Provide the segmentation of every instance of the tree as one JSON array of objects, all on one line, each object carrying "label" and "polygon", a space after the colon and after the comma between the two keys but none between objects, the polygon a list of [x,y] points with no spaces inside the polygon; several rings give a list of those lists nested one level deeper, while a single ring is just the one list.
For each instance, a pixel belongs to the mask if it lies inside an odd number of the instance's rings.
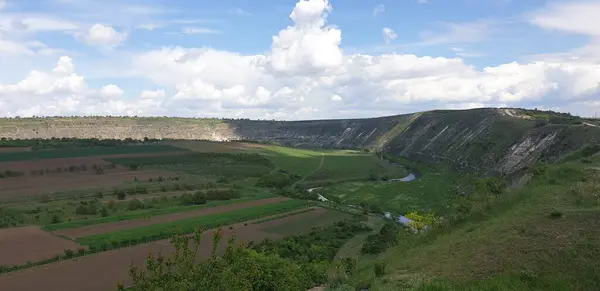
[{"label": "tree", "polygon": [[107,217],[108,215],[108,211],[106,207],[103,207],[101,211],[101,217]]},{"label": "tree", "polygon": [[[197,230],[192,236],[178,235],[172,238],[171,243],[175,248],[175,253],[173,257],[167,258],[160,253],[156,256],[150,254],[144,269],[131,266],[130,273],[133,282],[129,290],[200,290],[223,291],[233,290],[262,291],[279,291],[306,290],[314,286],[306,270],[295,263],[277,256],[264,254],[248,249],[242,244],[234,244],[235,237],[230,238],[223,256],[217,256],[217,249],[222,239],[222,229],[213,233],[211,257],[198,263],[196,261],[196,256],[201,246],[202,231]],[[125,290],[121,284],[118,290]]]}]

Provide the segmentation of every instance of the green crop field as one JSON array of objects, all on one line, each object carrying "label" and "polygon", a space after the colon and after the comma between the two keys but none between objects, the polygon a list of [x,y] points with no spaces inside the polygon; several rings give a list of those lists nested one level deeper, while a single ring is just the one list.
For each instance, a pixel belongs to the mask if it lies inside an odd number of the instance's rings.
[{"label": "green crop field", "polygon": [[104,244],[118,242],[141,240],[145,241],[149,238],[169,238],[173,232],[190,233],[196,228],[208,229],[230,224],[259,218],[267,216],[294,210],[310,206],[313,203],[300,200],[289,200],[284,202],[270,204],[228,212],[203,216],[181,220],[173,222],[157,224],[132,229],[88,236],[76,240],[80,243],[92,247],[100,247]]},{"label": "green crop field", "polygon": [[64,158],[86,157],[93,156],[127,154],[156,153],[186,151],[185,149],[167,145],[143,145],[139,146],[129,146],[107,147],[89,147],[69,149],[45,150],[24,152],[0,153],[0,162],[17,161],[26,161],[43,159]]},{"label": "green crop field", "polygon": [[83,220],[80,220],[55,224],[50,224],[43,226],[43,229],[47,231],[54,231],[64,229],[77,228],[91,225],[116,222],[121,221],[146,218],[163,215],[181,212],[192,211],[230,204],[265,199],[275,196],[271,194],[263,194],[255,196],[223,201],[215,201],[207,203],[208,204],[186,206],[176,205],[168,207],[162,208],[143,209],[141,210],[124,212],[120,214],[106,217],[96,217]]}]

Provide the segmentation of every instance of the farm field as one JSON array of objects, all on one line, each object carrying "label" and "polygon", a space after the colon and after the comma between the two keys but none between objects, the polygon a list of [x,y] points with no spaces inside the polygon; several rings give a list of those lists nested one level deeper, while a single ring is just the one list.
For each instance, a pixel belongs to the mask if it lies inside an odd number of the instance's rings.
[{"label": "farm field", "polygon": [[69,149],[43,150],[35,151],[29,151],[6,153],[0,153],[0,162],[18,161],[37,160],[61,158],[70,158],[94,156],[101,156],[125,154],[141,154],[160,153],[184,151],[184,149],[172,146],[164,145],[140,145],[138,146],[103,147],[92,147]]},{"label": "farm field", "polygon": [[[149,253],[156,254],[160,252],[168,256],[174,250],[166,239],[145,244],[109,251],[49,265],[13,272],[6,275],[0,276],[0,285],[11,290],[34,290],[43,286],[45,291],[79,290],[100,291],[113,290],[118,282],[129,283],[128,270],[131,264],[138,266],[143,265]],[[265,232],[264,229],[277,227],[277,225],[291,223],[295,221],[303,221],[330,211],[322,208],[317,208],[316,210],[256,224],[248,223],[237,223],[222,229],[223,237],[217,251],[222,252],[226,245],[227,240],[234,235],[237,241],[260,241],[266,238],[275,239],[282,239],[286,235],[273,232]],[[333,222],[320,220],[319,224],[311,225],[304,224],[304,227],[295,229],[296,233],[309,231],[313,226],[325,226]],[[210,254],[211,248],[210,244],[204,243],[198,255],[198,259],[207,258]],[[210,230],[202,235],[202,241],[207,242],[213,238]]]},{"label": "farm field", "polygon": [[[166,220],[166,222],[155,222],[151,224],[143,224],[135,228],[127,227],[113,229],[109,228],[100,230],[93,234],[76,239],[80,243],[87,246],[100,248],[102,245],[116,243],[122,244],[129,241],[145,241],[151,238],[156,237],[165,238],[176,232],[189,233],[193,232],[196,227],[204,229],[213,228],[238,222],[250,220],[303,208],[309,206],[309,202],[298,200],[283,200],[272,199],[268,201],[274,203],[257,203],[262,201],[256,201],[255,205],[242,205],[247,207],[229,209],[225,208],[203,213],[204,215],[183,217],[178,220]],[[161,217],[155,217],[158,221]]]},{"label": "farm field", "polygon": [[86,248],[72,241],[55,236],[50,233],[46,232],[35,226],[20,227],[7,229],[0,229],[0,266],[21,265],[26,263],[50,258],[56,255],[62,254],[65,249],[70,249],[75,251],[80,248]]},{"label": "farm field", "polygon": [[[190,233],[197,229],[212,229],[223,226],[226,239],[235,233],[239,240],[258,242],[266,238],[283,239],[320,227],[328,227],[338,222],[356,219],[361,214],[350,214],[316,206],[315,196],[302,189],[304,183],[342,183],[352,180],[366,181],[386,177],[402,177],[407,173],[405,169],[365,152],[343,150],[299,149],[243,142],[168,141],[160,145],[85,147],[83,141],[69,140],[80,147],[62,148],[58,140],[55,149],[33,149],[8,158],[0,158],[0,168],[3,172],[0,194],[0,240],[3,252],[27,246],[27,254],[7,253],[0,265],[0,285],[18,290],[30,288],[43,281],[44,290],[111,290],[119,280],[127,280],[129,263],[142,264],[150,251],[173,252],[168,240],[174,233]],[[99,270],[103,271],[97,282],[74,279]],[[206,256],[210,248],[202,247],[201,256]],[[334,249],[326,249],[329,255]]]},{"label": "farm field", "polygon": [[[73,238],[78,238],[95,235],[126,230],[136,231],[137,228],[172,222],[177,226],[183,224],[182,219],[201,217],[214,214],[224,213],[271,204],[275,204],[280,202],[288,200],[282,197],[274,197],[265,199],[245,201],[240,201],[230,200],[226,205],[220,205],[208,204],[201,208],[197,209],[192,209],[185,211],[182,209],[174,209],[179,211],[170,214],[156,215],[141,219],[129,219],[120,221],[94,224],[86,226],[72,228],[68,228],[75,225],[62,225],[56,233],[62,235]],[[145,233],[142,228],[139,233]],[[171,210],[168,207],[164,210]],[[147,213],[150,215],[155,213]],[[88,222],[84,220],[83,223]],[[146,232],[149,234],[152,232]]]}]

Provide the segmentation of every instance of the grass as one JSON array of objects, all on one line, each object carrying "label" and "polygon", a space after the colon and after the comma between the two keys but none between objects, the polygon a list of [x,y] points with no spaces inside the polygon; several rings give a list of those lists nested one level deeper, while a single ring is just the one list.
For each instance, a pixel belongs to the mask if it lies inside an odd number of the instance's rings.
[{"label": "grass", "polygon": [[166,238],[171,236],[173,232],[189,233],[193,232],[195,228],[208,229],[267,216],[311,206],[310,202],[298,200],[289,200],[283,202],[270,204],[228,212],[197,217],[166,223],[158,224],[102,234],[93,235],[77,239],[78,243],[92,247],[100,247],[104,244],[118,242],[137,240],[144,240],[144,238]]},{"label": "grass", "polygon": [[142,145],[138,146],[106,147],[92,147],[69,149],[48,150],[23,152],[0,153],[0,162],[17,161],[26,161],[44,159],[65,158],[83,157],[105,155],[128,154],[151,153],[174,152],[186,150],[177,147],[166,145]]},{"label": "grass", "polygon": [[343,212],[328,209],[322,214],[308,217],[302,220],[295,220],[282,224],[275,226],[263,229],[262,230],[266,232],[278,234],[283,235],[291,235],[297,233],[297,229],[310,229],[310,228],[326,224],[330,224],[336,221],[340,221],[351,218],[351,215]]},{"label": "grass", "polygon": [[260,153],[269,159],[280,168],[286,171],[303,176],[305,176],[313,172],[319,165],[323,156],[321,152],[311,150],[291,148],[272,145],[266,145],[261,148]]},{"label": "grass", "polygon": [[248,201],[252,201],[256,200],[265,199],[274,196],[271,194],[265,194],[256,196],[230,200],[210,202],[204,205],[182,206],[174,206],[163,208],[146,209],[128,212],[129,213],[113,216],[103,217],[99,217],[83,220],[53,224],[44,225],[42,228],[47,231],[54,231],[64,229],[77,228],[91,225],[137,219],[147,218],[155,216],[202,209]]},{"label": "grass", "polygon": [[363,204],[376,206],[385,211],[390,211],[394,213],[404,213],[414,210],[419,210],[424,211],[431,210],[437,213],[444,213],[451,198],[455,196],[464,183],[463,178],[457,173],[442,167],[434,168],[425,169],[422,177],[418,179],[408,182],[351,182],[338,184],[322,188],[319,193],[328,198],[340,201],[345,204],[351,204],[358,205]]},{"label": "grass", "polygon": [[[369,290],[575,290],[600,290],[600,209],[600,178],[597,173],[585,170],[584,165],[552,165],[539,174],[531,183],[516,191],[506,193],[491,203],[477,204],[465,221],[445,229],[441,228],[419,236],[409,235],[401,236],[398,245],[380,256],[362,259],[352,280],[355,285],[370,285]],[[386,265],[386,274],[380,278],[374,277],[373,266],[378,263]],[[558,210],[563,214],[559,217],[550,218],[550,214]]]},{"label": "grass", "polygon": [[314,173],[306,178],[306,181],[330,179],[336,180],[343,179],[365,179],[371,176],[378,177],[386,176],[392,178],[400,178],[408,175],[407,171],[402,167],[380,159],[371,154],[355,151],[336,151],[334,152],[327,152],[324,157],[324,161],[323,166]]}]

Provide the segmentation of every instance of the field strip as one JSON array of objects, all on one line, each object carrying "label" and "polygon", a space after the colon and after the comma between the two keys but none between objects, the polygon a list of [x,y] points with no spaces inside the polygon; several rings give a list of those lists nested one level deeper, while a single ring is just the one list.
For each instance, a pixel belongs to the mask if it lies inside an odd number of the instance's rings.
[{"label": "field strip", "polygon": [[[167,239],[134,246],[107,251],[78,258],[12,272],[0,276],[0,285],[7,290],[36,290],[53,291],[76,290],[96,291],[115,290],[117,282],[122,282],[126,285],[130,283],[128,272],[130,265],[143,266],[149,253],[156,254],[160,252],[166,256],[171,256],[173,249]],[[287,216],[279,220],[270,220],[264,224],[238,223],[232,225],[232,230],[225,226],[222,231],[223,237],[218,249],[221,253],[226,246],[228,239],[234,235],[238,241],[252,241],[259,242],[266,238],[275,239],[281,238],[284,236],[273,233],[262,232],[260,229],[266,225],[271,225],[306,219],[316,215],[320,215],[325,210],[317,206],[315,211],[306,212],[298,215]],[[207,258],[210,254],[212,237],[212,233],[215,229],[204,231],[202,238],[203,243],[199,253],[198,259]]]},{"label": "field strip", "polygon": [[265,199],[271,202],[267,204],[263,203],[254,203],[254,207],[251,206],[234,210],[230,208],[223,208],[219,211],[215,211],[198,217],[193,217],[166,222],[162,220],[141,227],[121,229],[116,231],[94,234],[76,239],[78,243],[92,247],[100,248],[108,244],[117,243],[122,244],[126,242],[133,244],[170,237],[173,232],[189,233],[193,232],[196,228],[208,229],[239,222],[251,220],[294,210],[310,206],[312,203],[301,200],[288,200]]},{"label": "field strip", "polygon": [[[132,219],[116,221],[110,221],[106,223],[94,224],[81,227],[68,228],[66,227],[60,228],[55,233],[74,238],[122,230],[151,225],[159,223],[177,221],[183,219],[216,213],[231,211],[268,204],[280,202],[288,200],[288,198],[280,197],[271,198],[254,200],[250,199],[248,201],[238,202],[234,200],[224,201],[220,201],[221,205],[216,206],[212,204],[203,205],[198,208],[191,208],[192,210],[161,215],[155,215],[143,218],[138,216]],[[84,220],[78,223],[80,226],[88,221]],[[171,211],[175,209],[165,208],[165,211]],[[78,222],[75,222],[71,225],[77,225]]]}]

